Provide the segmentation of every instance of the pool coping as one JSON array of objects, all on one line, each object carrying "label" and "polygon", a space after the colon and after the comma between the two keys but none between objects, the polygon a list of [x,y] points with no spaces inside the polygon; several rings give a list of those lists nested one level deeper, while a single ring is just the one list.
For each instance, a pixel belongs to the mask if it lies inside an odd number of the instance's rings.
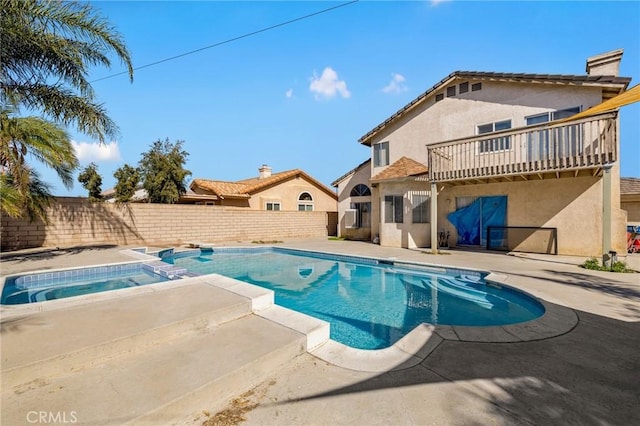
[{"label": "pool coping", "polygon": [[[393,345],[384,349],[368,350],[353,348],[330,339],[330,326],[328,322],[275,304],[275,293],[271,290],[217,274],[211,274],[183,278],[142,286],[21,305],[0,305],[0,314],[3,319],[57,309],[62,309],[99,301],[114,300],[132,295],[151,292],[204,282],[250,299],[252,310],[254,314],[291,329],[306,336],[306,349],[308,353],[326,362],[347,369],[364,372],[382,372],[409,368],[423,362],[442,342],[449,341],[485,343],[519,343],[553,338],[570,332],[578,323],[578,316],[572,309],[548,302],[510,283],[507,276],[473,268],[450,267],[425,263],[398,260],[402,265],[463,271],[485,274],[485,281],[510,288],[523,293],[541,303],[546,311],[542,316],[526,322],[501,326],[460,326],[421,324],[408,333]],[[158,261],[158,257],[128,249],[120,251],[137,259],[136,261],[112,263],[98,266],[139,263]],[[394,262],[397,258],[379,258],[309,250],[287,248],[285,250],[337,256],[344,256],[356,259],[381,260],[385,263]],[[3,277],[0,281],[0,289],[4,286],[5,278],[21,275],[40,273],[45,271],[35,271]],[[44,270],[48,273],[89,267],[79,267]],[[255,248],[248,246],[233,249]]]}]

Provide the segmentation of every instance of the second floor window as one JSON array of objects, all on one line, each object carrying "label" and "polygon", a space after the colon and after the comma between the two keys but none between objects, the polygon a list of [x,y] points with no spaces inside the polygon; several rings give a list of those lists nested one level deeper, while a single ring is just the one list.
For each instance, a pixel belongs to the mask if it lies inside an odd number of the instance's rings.
[{"label": "second floor window", "polygon": [[[486,139],[479,141],[479,152],[482,153],[501,151],[510,149],[510,136],[503,136],[501,137]],[[477,135],[507,130],[511,128],[511,120],[498,121],[500,122],[489,123],[477,126]]]},{"label": "second floor window", "polygon": [[385,166],[389,164],[389,142],[382,142],[373,145],[374,157],[374,167]]}]

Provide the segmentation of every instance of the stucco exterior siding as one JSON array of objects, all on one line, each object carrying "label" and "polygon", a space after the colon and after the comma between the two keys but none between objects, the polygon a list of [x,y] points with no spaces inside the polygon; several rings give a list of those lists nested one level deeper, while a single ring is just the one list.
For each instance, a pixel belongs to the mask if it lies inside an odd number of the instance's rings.
[{"label": "stucco exterior siding", "polygon": [[[573,75],[456,71],[414,99],[358,140],[370,148],[372,161],[370,179],[375,185],[372,189],[372,236],[380,235],[380,245],[401,247],[431,247],[431,231],[449,233],[449,246],[455,246],[458,240],[457,230],[446,216],[456,210],[456,197],[467,197],[461,207],[473,202],[474,197],[507,196],[506,226],[519,228],[499,237],[507,239],[507,248],[523,251],[554,252],[557,241],[558,254],[600,256],[610,250],[624,250],[627,218],[639,214],[632,203],[620,205],[619,117],[616,111],[583,117],[569,122],[556,121],[599,104],[625,91],[631,79],[617,75],[622,49],[587,58],[587,75]],[[437,185],[437,218],[433,224],[413,224],[410,199],[415,191],[431,192],[431,181]],[[405,204],[402,223],[389,223],[384,216],[386,195],[402,196]],[[456,223],[468,244],[485,244],[486,237],[469,228],[475,223],[473,216]],[[460,213],[483,216],[480,212],[502,212],[504,199],[493,199]],[[348,194],[340,194],[339,212],[349,204]],[[422,165],[428,172],[407,168],[406,163]],[[548,231],[539,228],[557,228],[557,239]],[[501,222],[502,214],[493,215],[496,224]]]},{"label": "stucco exterior siding", "polygon": [[255,210],[265,210],[265,202],[270,201],[281,202],[281,210],[288,211],[298,211],[298,198],[303,192],[307,192],[313,197],[313,211],[337,211],[337,206],[336,199],[301,177],[297,177],[292,179],[282,182],[274,186],[255,193],[251,197],[248,201],[250,209]]},{"label": "stucco exterior siding", "polygon": [[[384,246],[410,248],[425,247],[429,245],[431,235],[430,230],[430,223],[413,223],[412,215],[413,207],[412,192],[417,191],[430,194],[430,185],[426,182],[406,181],[379,183],[379,198],[376,203],[381,214],[379,234],[380,238],[380,244]],[[383,204],[386,196],[403,196],[403,223],[386,223]]]},{"label": "stucco exterior siding", "polygon": [[621,209],[627,212],[627,223],[636,226],[640,226],[640,194],[637,195],[623,196],[621,202]]},{"label": "stucco exterior siding", "polygon": [[[364,202],[372,202],[372,196],[361,197],[350,197],[350,193],[355,186],[359,184],[365,185],[372,190],[369,180],[371,176],[371,162],[366,165],[361,167],[338,183],[337,189],[338,193],[338,235],[342,237],[361,240],[371,240],[372,236],[372,231],[371,226],[358,228],[347,228],[345,222],[345,211],[351,208],[351,203]],[[374,223],[373,210],[371,213],[371,223]]]},{"label": "stucco exterior siding", "polygon": [[[602,247],[602,200],[603,194],[602,179],[598,177],[579,177],[573,178],[478,185],[468,185],[449,187],[442,190],[439,195],[438,227],[450,232],[450,245],[455,247],[458,236],[455,228],[447,219],[447,215],[456,209],[456,197],[475,196],[506,195],[508,199],[507,210],[507,226],[553,227],[558,229],[558,242],[559,254],[568,255],[600,256]],[[624,212],[615,208],[612,212],[612,238],[613,250],[622,252],[625,247],[623,220]],[[514,248],[523,251],[533,251],[529,245],[541,243],[532,241],[522,241],[522,246]]]},{"label": "stucco exterior siding", "polygon": [[[469,92],[452,97],[445,97],[442,101],[436,102],[432,99],[417,107],[396,123],[383,131],[372,140],[372,144],[389,140],[389,160],[390,164],[405,156],[427,165],[427,154],[425,145],[476,135],[478,125],[511,119],[511,128],[527,126],[525,117],[551,111],[579,106],[584,110],[601,102],[602,92],[600,88],[547,85],[538,84],[532,85],[490,82],[482,82],[482,90],[475,92]],[[375,167],[372,171],[372,176],[381,172],[386,167]]]}]

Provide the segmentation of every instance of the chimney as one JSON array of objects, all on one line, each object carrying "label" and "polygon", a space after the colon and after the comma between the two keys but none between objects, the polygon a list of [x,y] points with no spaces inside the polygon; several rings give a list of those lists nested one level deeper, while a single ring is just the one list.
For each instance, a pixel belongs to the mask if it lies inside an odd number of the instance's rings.
[{"label": "chimney", "polygon": [[259,178],[261,179],[270,177],[271,175],[272,168],[265,164],[263,164],[259,169]]},{"label": "chimney", "polygon": [[619,76],[619,67],[623,53],[623,49],[618,49],[587,58],[586,65],[586,71],[589,76]]}]

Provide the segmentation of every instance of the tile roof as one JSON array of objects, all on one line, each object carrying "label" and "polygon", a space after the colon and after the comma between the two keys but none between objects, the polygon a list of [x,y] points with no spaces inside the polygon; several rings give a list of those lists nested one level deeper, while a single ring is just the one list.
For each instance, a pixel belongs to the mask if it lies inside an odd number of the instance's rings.
[{"label": "tile roof", "polygon": [[603,98],[606,100],[615,96],[625,90],[631,81],[629,77],[591,75],[540,74],[532,73],[510,73],[467,71],[455,71],[424,92],[359,139],[358,142],[366,145],[370,143],[369,139],[385,127],[411,109],[444,87],[450,84],[455,80],[473,79],[479,81],[493,81],[523,83],[536,83],[570,85],[590,86],[603,87]]},{"label": "tile roof", "polygon": [[633,178],[620,178],[620,191],[621,195],[640,194],[640,178],[631,177]]},{"label": "tile roof", "polygon": [[372,182],[405,178],[412,176],[416,176],[425,174],[429,171],[426,166],[408,157],[403,157],[393,163],[381,172],[374,176],[371,180]]},{"label": "tile roof", "polygon": [[210,180],[206,179],[194,179],[190,186],[193,190],[195,186],[212,192],[216,195],[222,198],[250,198],[252,194],[295,177],[302,177],[333,197],[336,197],[335,192],[300,169],[291,170],[275,173],[268,177],[264,178],[254,177],[234,182]]}]

